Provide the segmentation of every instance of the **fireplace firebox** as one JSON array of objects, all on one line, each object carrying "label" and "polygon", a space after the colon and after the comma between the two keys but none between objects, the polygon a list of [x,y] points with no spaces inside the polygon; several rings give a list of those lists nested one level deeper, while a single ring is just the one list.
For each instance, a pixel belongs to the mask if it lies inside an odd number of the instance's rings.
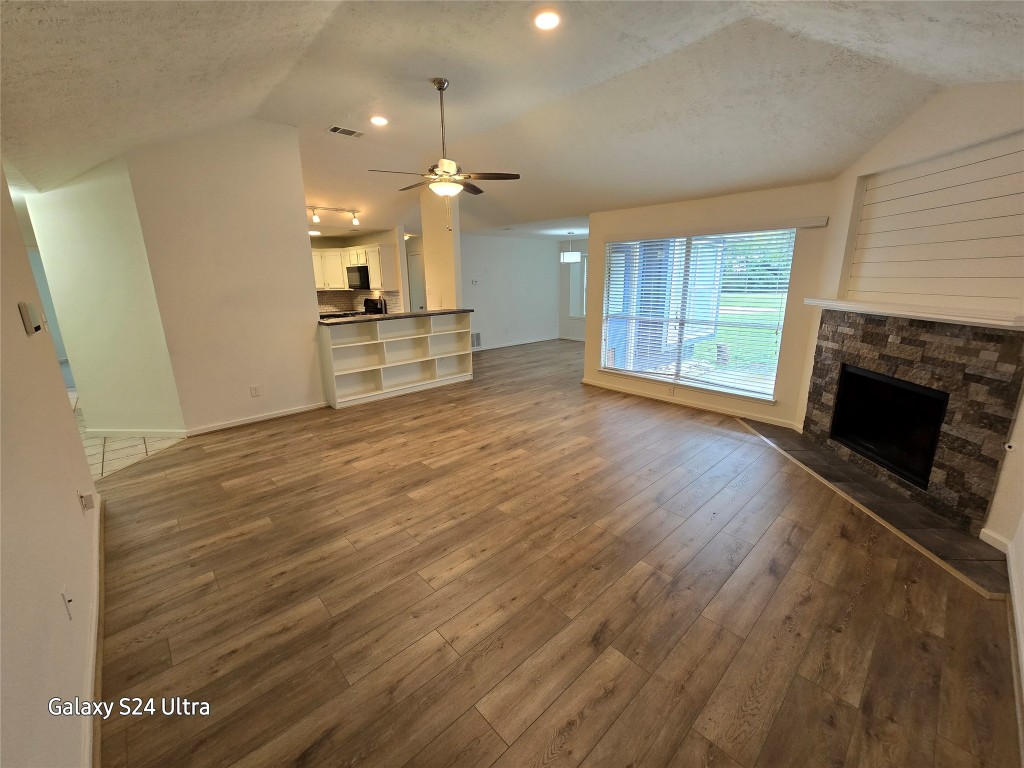
[{"label": "fireplace firebox", "polygon": [[907,481],[923,489],[927,487],[949,399],[948,393],[843,363],[840,373],[829,438],[874,462]]}]

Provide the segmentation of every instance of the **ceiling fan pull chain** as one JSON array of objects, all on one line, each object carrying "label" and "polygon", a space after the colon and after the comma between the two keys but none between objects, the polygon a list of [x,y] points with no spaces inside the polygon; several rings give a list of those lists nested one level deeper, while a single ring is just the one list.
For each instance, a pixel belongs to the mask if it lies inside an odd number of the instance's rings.
[{"label": "ceiling fan pull chain", "polygon": [[452,231],[451,206],[450,207],[451,198],[447,196],[443,199],[445,199],[447,218],[447,229],[450,233]]}]

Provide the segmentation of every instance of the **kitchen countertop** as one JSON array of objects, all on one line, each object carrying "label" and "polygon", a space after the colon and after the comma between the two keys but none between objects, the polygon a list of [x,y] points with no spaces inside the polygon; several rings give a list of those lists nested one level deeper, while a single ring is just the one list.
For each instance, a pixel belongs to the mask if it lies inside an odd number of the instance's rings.
[{"label": "kitchen countertop", "polygon": [[425,317],[452,314],[472,313],[474,309],[442,309],[438,310],[381,314],[369,314],[357,315],[352,317],[320,319],[319,325],[333,325],[372,322],[395,319]]}]

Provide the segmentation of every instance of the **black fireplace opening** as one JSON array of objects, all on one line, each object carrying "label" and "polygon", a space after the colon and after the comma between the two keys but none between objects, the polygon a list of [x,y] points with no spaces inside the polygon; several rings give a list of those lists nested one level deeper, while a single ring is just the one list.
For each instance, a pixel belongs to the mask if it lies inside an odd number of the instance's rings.
[{"label": "black fireplace opening", "polygon": [[948,393],[849,365],[844,364],[841,369],[830,433],[830,438],[878,464],[907,481],[926,490],[949,398]]}]

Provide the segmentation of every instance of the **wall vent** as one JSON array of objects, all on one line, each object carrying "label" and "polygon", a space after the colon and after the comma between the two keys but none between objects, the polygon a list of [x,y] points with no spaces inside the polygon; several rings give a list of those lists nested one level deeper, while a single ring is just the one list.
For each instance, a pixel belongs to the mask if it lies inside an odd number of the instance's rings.
[{"label": "wall vent", "polygon": [[481,334],[478,332],[474,333],[471,333],[471,348],[479,348],[481,345]]},{"label": "wall vent", "polygon": [[364,133],[359,131],[338,126],[330,126],[329,132],[355,138],[363,137]]}]

